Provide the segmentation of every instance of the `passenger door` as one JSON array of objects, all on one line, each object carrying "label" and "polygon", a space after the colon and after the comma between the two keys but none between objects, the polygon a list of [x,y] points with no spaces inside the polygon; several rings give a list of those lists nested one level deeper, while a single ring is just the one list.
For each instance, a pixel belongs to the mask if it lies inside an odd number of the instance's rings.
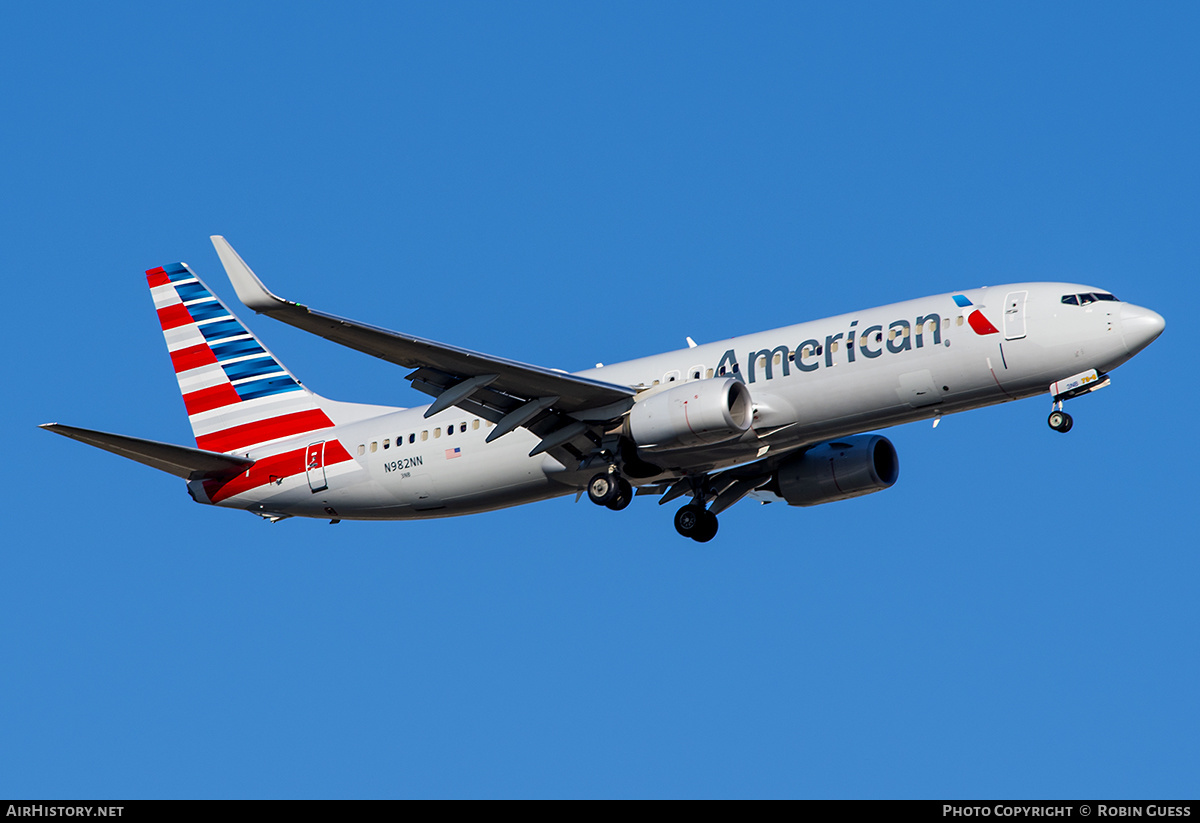
[{"label": "passenger door", "polygon": [[1011,340],[1020,339],[1026,337],[1025,307],[1028,291],[1018,291],[1009,293],[1005,300],[1004,317],[1003,321],[1005,340]]}]

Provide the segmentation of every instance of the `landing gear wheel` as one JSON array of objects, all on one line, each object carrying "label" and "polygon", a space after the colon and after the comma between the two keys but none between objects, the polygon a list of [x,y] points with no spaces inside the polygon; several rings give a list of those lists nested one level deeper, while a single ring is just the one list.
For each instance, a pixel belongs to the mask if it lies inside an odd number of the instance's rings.
[{"label": "landing gear wheel", "polygon": [[719,523],[716,515],[709,511],[705,510],[702,514],[701,521],[701,533],[692,537],[695,541],[701,543],[705,543],[714,538],[718,530]]},{"label": "landing gear wheel", "polygon": [[677,532],[681,535],[702,543],[711,540],[717,532],[718,526],[717,517],[699,505],[693,503],[684,506],[678,510],[674,520]]},{"label": "landing gear wheel", "polygon": [[622,510],[628,506],[632,500],[634,494],[633,489],[630,483],[622,477],[617,476],[616,484],[618,488],[618,494],[613,500],[606,504],[607,508],[616,511]]},{"label": "landing gear wheel", "polygon": [[688,504],[678,510],[674,519],[674,524],[677,531],[681,536],[691,538],[700,533],[702,517],[706,512],[701,506],[694,504]]},{"label": "landing gear wheel", "polygon": [[603,472],[594,476],[589,482],[587,492],[590,500],[597,505],[606,506],[616,500],[620,493],[619,476],[614,473]]},{"label": "landing gear wheel", "polygon": [[1048,418],[1048,425],[1054,430],[1063,433],[1070,431],[1073,426],[1073,420],[1071,416],[1065,412],[1056,410],[1051,413]]}]

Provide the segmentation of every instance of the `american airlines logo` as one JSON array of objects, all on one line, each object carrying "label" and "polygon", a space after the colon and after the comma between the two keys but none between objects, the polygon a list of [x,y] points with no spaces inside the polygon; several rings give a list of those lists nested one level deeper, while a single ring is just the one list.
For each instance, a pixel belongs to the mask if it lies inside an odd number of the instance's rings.
[{"label": "american airlines logo", "polygon": [[[986,318],[979,309],[974,309],[968,316],[968,323],[975,332],[980,335],[994,334],[999,332]],[[973,306],[970,300],[963,295],[954,295],[953,298],[958,307],[965,309]]]},{"label": "american airlines logo", "polygon": [[[943,319],[937,312],[910,320],[904,319],[893,321],[885,327],[878,324],[859,329],[857,320],[852,321],[848,331],[826,336],[823,342],[816,339],[806,339],[793,349],[786,345],[751,352],[747,354],[748,369],[744,379],[748,383],[755,383],[758,377],[757,367],[762,367],[763,380],[773,380],[776,366],[781,368],[782,376],[789,376],[792,365],[802,372],[813,372],[822,366],[834,367],[835,355],[844,352],[845,362],[855,363],[860,356],[869,359],[877,358],[884,353],[897,354],[931,345],[950,345],[942,340]],[[953,295],[954,300],[959,309],[972,309],[967,316],[967,322],[977,335],[997,334],[998,330],[965,295]],[[729,349],[723,355],[715,371],[715,375],[742,374],[735,350]]]}]

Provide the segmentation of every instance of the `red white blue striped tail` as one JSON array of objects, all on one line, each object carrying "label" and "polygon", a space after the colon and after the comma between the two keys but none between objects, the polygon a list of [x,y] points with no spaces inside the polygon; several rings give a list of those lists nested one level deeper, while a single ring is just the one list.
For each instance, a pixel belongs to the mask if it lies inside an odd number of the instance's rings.
[{"label": "red white blue striped tail", "polygon": [[240,452],[275,441],[325,429],[335,425],[323,407],[323,399],[303,387],[184,263],[179,263],[148,270],[146,275],[198,448],[219,452]]}]

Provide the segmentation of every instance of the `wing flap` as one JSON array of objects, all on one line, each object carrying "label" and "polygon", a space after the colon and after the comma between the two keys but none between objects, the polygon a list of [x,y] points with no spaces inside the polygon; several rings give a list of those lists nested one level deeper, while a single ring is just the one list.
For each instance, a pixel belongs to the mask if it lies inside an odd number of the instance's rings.
[{"label": "wing flap", "polygon": [[44,429],[116,454],[187,480],[214,479],[226,479],[249,469],[256,462],[251,459],[122,435],[53,423],[40,425]]}]

